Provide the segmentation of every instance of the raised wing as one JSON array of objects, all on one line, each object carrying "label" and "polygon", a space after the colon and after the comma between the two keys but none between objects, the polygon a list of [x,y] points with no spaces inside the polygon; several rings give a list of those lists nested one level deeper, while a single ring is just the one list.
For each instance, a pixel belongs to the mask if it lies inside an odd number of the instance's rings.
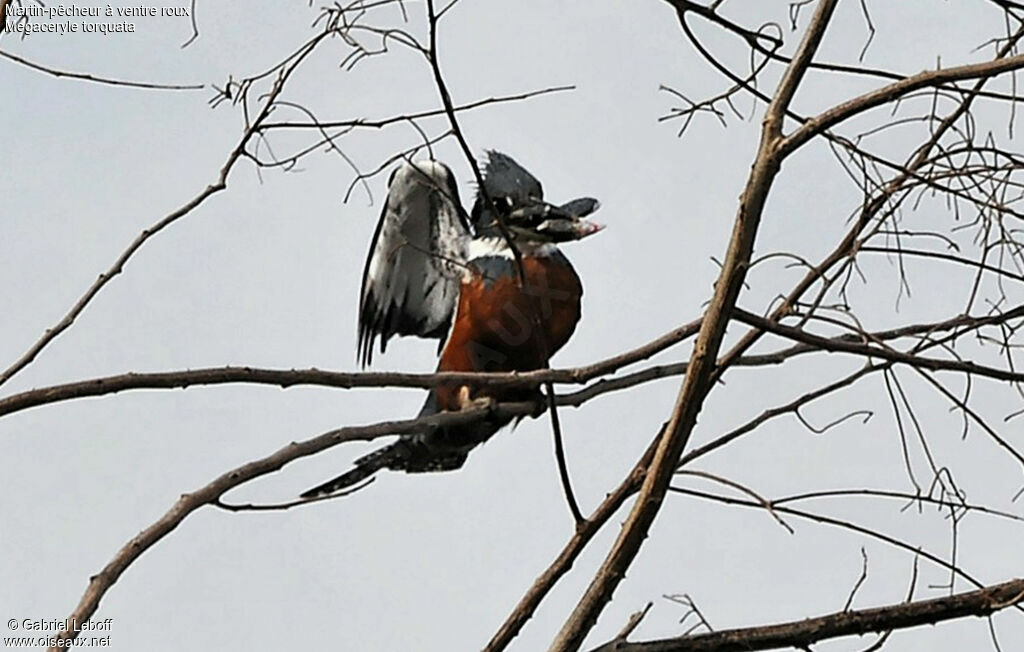
[{"label": "raised wing", "polygon": [[450,324],[457,299],[469,241],[471,237],[467,218],[459,200],[456,184],[450,169],[438,161],[423,161],[416,163],[405,163],[391,175],[388,194],[371,246],[364,271],[359,312],[357,357],[364,366],[370,363],[375,340],[380,337],[380,352],[384,352],[389,339],[396,335],[415,335],[427,338],[444,338]]}]

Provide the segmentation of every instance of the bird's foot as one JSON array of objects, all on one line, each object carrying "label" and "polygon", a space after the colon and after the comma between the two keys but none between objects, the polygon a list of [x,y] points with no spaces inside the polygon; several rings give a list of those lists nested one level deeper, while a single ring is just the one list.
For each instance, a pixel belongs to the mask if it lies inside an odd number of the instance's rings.
[{"label": "bird's foot", "polygon": [[463,411],[473,409],[482,408],[490,410],[498,403],[492,396],[484,396],[472,397],[468,386],[463,386],[459,388],[457,395],[457,402],[459,409]]}]

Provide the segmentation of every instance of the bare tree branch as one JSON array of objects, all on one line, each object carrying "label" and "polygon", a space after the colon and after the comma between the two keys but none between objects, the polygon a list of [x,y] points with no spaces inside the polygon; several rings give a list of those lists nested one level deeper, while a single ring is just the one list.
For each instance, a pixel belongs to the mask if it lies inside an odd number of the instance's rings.
[{"label": "bare tree branch", "polygon": [[[464,384],[482,387],[536,386],[543,383],[584,384],[656,355],[695,334],[700,324],[698,319],[630,351],[582,367],[559,369],[544,369],[526,372],[447,372],[425,373],[384,372],[341,372],[316,369],[270,369],[247,366],[234,366],[147,373],[133,372],[89,379],[24,391],[0,399],[0,417],[42,405],[139,389],[177,389],[198,386],[240,383],[268,385],[286,388],[304,385],[345,389],[399,387],[428,389],[443,384]],[[959,337],[983,326],[996,326],[1024,316],[1024,305],[1005,312],[980,317],[960,316],[941,321],[910,325],[888,330],[841,335],[828,338],[779,324],[740,309],[734,309],[732,318],[802,343],[773,353],[743,356],[732,363],[737,366],[755,366],[779,364],[801,354],[839,351],[914,365],[920,359],[926,368],[964,372],[1009,381],[1017,380],[1020,373],[987,367],[966,361],[923,358],[917,349],[905,353],[865,344],[938,333],[955,328]],[[685,373],[688,362],[649,367],[620,377],[604,379],[577,392],[555,396],[559,405],[578,406],[595,396],[636,386],[650,381]]]},{"label": "bare tree branch", "polygon": [[[91,379],[26,391],[0,399],[0,417],[34,407],[73,399],[106,395],[128,390],[145,389],[171,389],[202,385],[245,383],[272,385],[284,388],[303,385],[343,388],[370,387],[396,387],[429,388],[448,383],[468,384],[478,386],[528,386],[548,382],[580,384],[648,358],[692,336],[699,327],[699,320],[675,329],[639,347],[586,366],[559,370],[543,369],[527,372],[441,372],[425,374],[393,372],[333,372],[316,369],[296,370],[265,369],[252,367],[226,367],[151,373],[130,373]],[[579,405],[588,397],[609,391],[603,389],[599,391],[592,390],[586,395],[573,396],[567,404]],[[621,387],[634,386],[635,381]]]},{"label": "bare tree branch", "polygon": [[815,136],[823,133],[832,127],[862,112],[897,100],[916,90],[933,87],[949,82],[973,79],[986,79],[1024,67],[1024,54],[1007,57],[1001,57],[985,62],[932,71],[926,71],[880,88],[834,107],[810,119],[799,128],[779,143],[780,154],[788,154]]},{"label": "bare tree branch", "polygon": [[[1024,373],[982,365],[969,361],[935,359],[846,339],[828,338],[813,334],[801,329],[787,326],[740,309],[736,309],[733,314],[738,320],[760,329],[792,340],[810,345],[820,350],[851,353],[871,358],[877,358],[906,364],[919,368],[961,372],[1008,382],[1024,382]],[[1024,316],[1024,305],[1011,311],[1015,317]]]},{"label": "bare tree branch", "polygon": [[[61,70],[36,63],[8,52],[0,50],[0,56],[13,62],[33,70],[53,77],[78,80],[112,86],[152,90],[171,90],[175,91],[188,90],[203,90],[207,86],[203,84],[163,84],[151,82],[143,82],[102,77],[86,73],[80,73]],[[0,26],[0,32],[4,28]]]},{"label": "bare tree branch", "polygon": [[904,629],[972,616],[983,617],[1017,604],[1024,603],[1024,579],[1016,579],[977,590],[934,599],[906,602],[870,609],[843,611],[791,622],[718,631],[682,637],[631,643],[621,642],[613,647],[598,649],[619,652],[746,652],[784,648],[808,648],[811,644],[840,637]]},{"label": "bare tree branch", "polygon": [[838,0],[821,0],[791,65],[784,75],[765,117],[760,147],[740,203],[733,233],[711,303],[706,312],[676,404],[638,498],[618,538],[583,596],[550,647],[551,652],[573,651],[579,648],[638,552],[661,506],[675,468],[696,423],[696,419],[712,381],[718,351],[733,307],[742,288],[764,204],[781,163],[777,146],[781,142],[783,117],[818,47]]},{"label": "bare tree branch", "polygon": [[[318,130],[343,127],[368,128],[378,129],[396,123],[447,115],[447,109],[441,108],[401,114],[379,119],[360,118],[348,120],[327,120],[312,122],[291,122],[287,121],[267,122],[261,127],[263,131],[287,129],[313,129]],[[457,113],[461,113],[486,106],[530,99],[545,95],[575,90],[574,85],[560,85],[532,91],[491,97],[458,105],[453,105],[452,110]]]}]

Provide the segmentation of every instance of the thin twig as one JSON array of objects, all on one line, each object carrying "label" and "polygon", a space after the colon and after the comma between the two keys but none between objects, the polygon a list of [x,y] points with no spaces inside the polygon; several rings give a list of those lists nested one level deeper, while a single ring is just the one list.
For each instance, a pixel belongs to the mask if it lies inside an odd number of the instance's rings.
[{"label": "thin twig", "polygon": [[[72,79],[112,86],[130,88],[152,90],[164,90],[181,91],[202,90],[208,87],[203,84],[164,84],[152,82],[143,82],[103,77],[85,73],[80,73],[61,70],[39,64],[5,51],[0,51],[0,56],[13,62],[39,72],[58,78]],[[0,32],[4,28],[0,24]]]},{"label": "thin twig", "polygon": [[[520,287],[526,286],[526,277],[522,254],[486,190],[483,175],[459,124],[453,102],[449,90],[442,74],[437,50],[438,40],[437,34],[438,20],[433,0],[426,1],[429,30],[429,43],[427,56],[433,72],[434,78],[454,135],[475,177],[481,197],[490,205],[491,214],[495,216],[495,223],[513,255]],[[545,386],[559,477],[569,510],[578,529],[584,520],[571,484],[553,386],[549,381]],[[551,350],[535,299],[531,297],[533,332],[546,368],[550,362]]]}]

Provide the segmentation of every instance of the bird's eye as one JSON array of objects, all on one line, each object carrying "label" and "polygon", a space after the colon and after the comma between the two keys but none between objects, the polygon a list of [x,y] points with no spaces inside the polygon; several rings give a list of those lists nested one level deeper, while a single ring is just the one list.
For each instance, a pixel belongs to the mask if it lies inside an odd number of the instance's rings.
[{"label": "bird's eye", "polygon": [[491,201],[493,208],[501,217],[508,217],[512,212],[512,200],[508,196],[492,196]]}]

